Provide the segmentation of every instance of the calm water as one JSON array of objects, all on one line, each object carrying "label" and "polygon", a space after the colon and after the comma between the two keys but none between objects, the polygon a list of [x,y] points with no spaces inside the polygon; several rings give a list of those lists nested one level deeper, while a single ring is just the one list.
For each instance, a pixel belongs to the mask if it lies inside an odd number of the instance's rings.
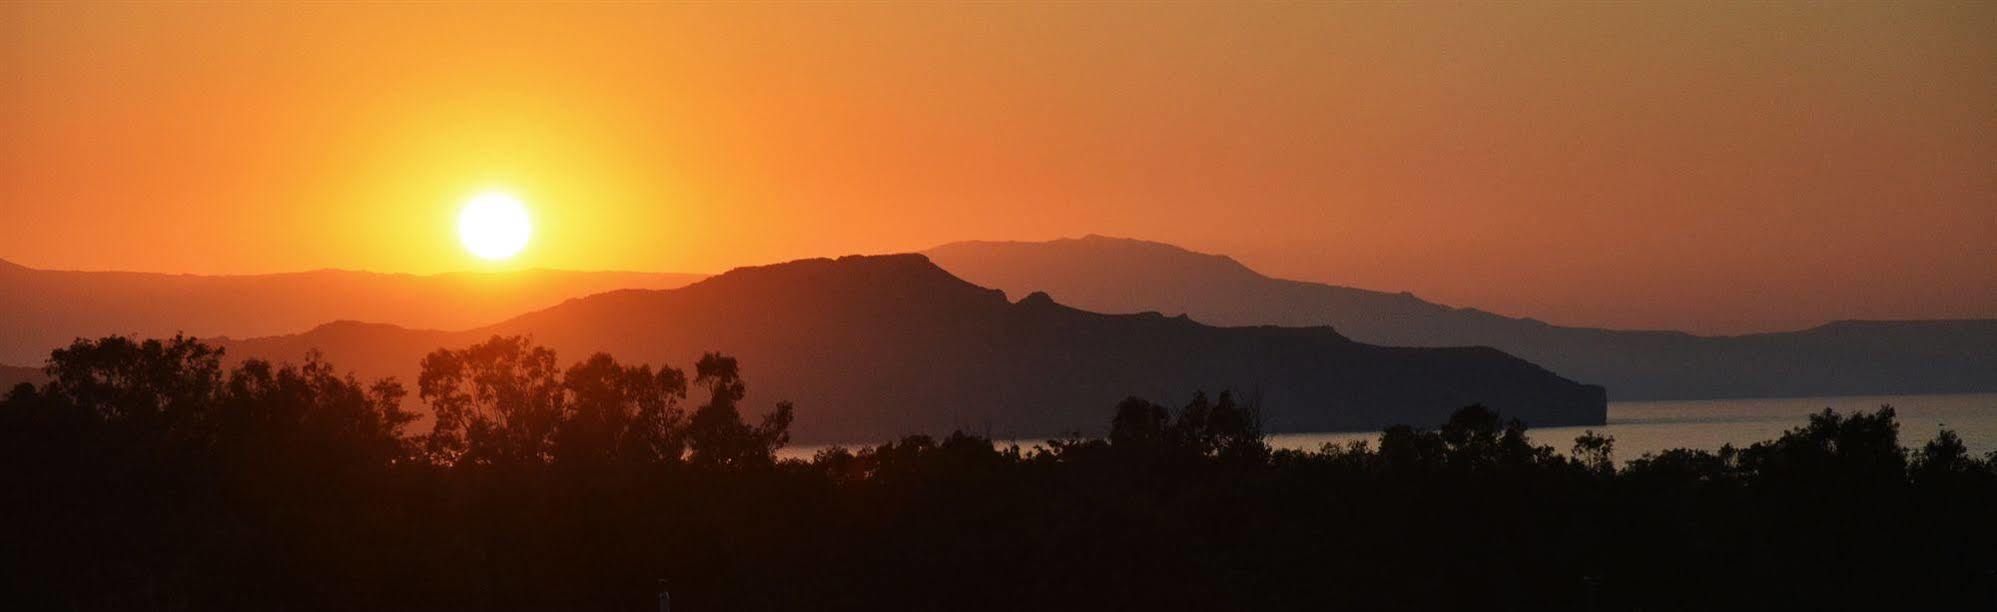
[{"label": "calm water", "polygon": [[[1955,431],[1975,455],[1997,451],[1997,394],[1965,394],[1955,395],[1866,396],[1640,402],[1610,402],[1607,426],[1530,429],[1529,435],[1536,443],[1550,445],[1566,453],[1575,437],[1590,429],[1615,437],[1615,456],[1620,462],[1671,448],[1717,449],[1724,444],[1742,446],[1776,438],[1785,431],[1805,424],[1809,415],[1829,407],[1842,413],[1874,410],[1885,403],[1896,407],[1902,446],[1916,448],[1930,439],[1944,426]],[[1356,440],[1377,441],[1377,432],[1277,434],[1269,437],[1272,447],[1315,451],[1327,443],[1340,444]],[[823,445],[782,448],[779,457],[808,459]],[[1033,447],[1040,441],[1021,441],[1021,447]]]},{"label": "calm water", "polygon": [[[1566,453],[1575,437],[1591,429],[1614,437],[1616,458],[1622,462],[1650,453],[1676,448],[1716,450],[1726,443],[1742,446],[1779,437],[1784,431],[1804,425],[1809,415],[1829,407],[1841,413],[1873,410],[1890,403],[1896,410],[1902,446],[1916,448],[1931,439],[1944,426],[1956,432],[1975,455],[1997,450],[1997,394],[1963,394],[1959,395],[1870,396],[1635,402],[1610,402],[1607,426],[1529,429],[1529,435],[1536,443],[1550,445]],[[1271,435],[1272,447],[1317,451],[1324,444],[1377,439],[1377,433],[1304,433]]]}]

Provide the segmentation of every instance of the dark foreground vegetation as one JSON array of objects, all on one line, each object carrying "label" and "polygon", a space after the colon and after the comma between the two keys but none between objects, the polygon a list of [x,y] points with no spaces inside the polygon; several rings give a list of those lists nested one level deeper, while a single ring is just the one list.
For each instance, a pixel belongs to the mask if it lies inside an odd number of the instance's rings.
[{"label": "dark foreground vegetation", "polygon": [[43,387],[17,386],[0,406],[5,572],[0,599],[7,609],[428,609],[649,610],[663,581],[677,610],[1280,609],[1807,609],[1989,607],[1997,597],[1997,457],[1973,457],[1946,431],[1917,450],[1901,448],[1892,409],[1846,416],[1826,411],[1778,440],[1715,452],[1677,450],[1616,465],[1610,439],[1584,435],[1566,455],[1528,440],[1522,427],[1478,406],[1464,409],[1437,429],[1389,428],[1376,446],[1274,452],[1263,443],[1253,409],[1225,393],[1173,410],[1135,398],[1115,407],[1109,438],[1058,440],[1043,450],[998,449],[977,436],[915,437],[857,451],[827,450],[810,462],[776,460],[792,411],[782,404],[753,424],[740,415],[746,388],[732,359],[711,354],[688,373],[621,364],[601,354],[560,370],[553,354],[514,337],[428,356],[415,392],[436,416],[434,430],[412,436],[399,383],[362,383],[313,358],[298,366],[249,361],[225,371],[217,351],[187,339],[142,342],[109,337],[54,352]]}]

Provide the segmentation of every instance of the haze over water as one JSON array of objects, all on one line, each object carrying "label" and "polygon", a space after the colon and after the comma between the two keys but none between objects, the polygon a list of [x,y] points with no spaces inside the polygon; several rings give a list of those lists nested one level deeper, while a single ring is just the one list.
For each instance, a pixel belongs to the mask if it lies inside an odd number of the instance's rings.
[{"label": "haze over water", "polygon": [[[1716,450],[1726,443],[1741,447],[1776,438],[1786,431],[1806,424],[1808,415],[1830,408],[1842,414],[1876,410],[1882,405],[1894,406],[1900,426],[1900,444],[1914,449],[1932,439],[1943,426],[1956,432],[1974,455],[1997,451],[1997,394],[1956,394],[1950,395],[1871,396],[1735,399],[1680,401],[1610,402],[1607,426],[1535,428],[1528,435],[1537,444],[1550,445],[1563,452],[1569,451],[1573,439],[1589,429],[1614,437],[1616,460],[1625,462],[1648,454],[1676,448]],[[1279,434],[1268,437],[1272,447],[1315,451],[1327,443],[1342,444],[1359,439],[1377,443],[1378,433],[1344,432]]]}]

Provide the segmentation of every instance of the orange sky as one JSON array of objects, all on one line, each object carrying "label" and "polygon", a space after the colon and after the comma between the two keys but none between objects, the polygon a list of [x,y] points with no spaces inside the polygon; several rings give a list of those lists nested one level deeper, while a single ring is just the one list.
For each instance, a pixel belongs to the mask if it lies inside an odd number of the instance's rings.
[{"label": "orange sky", "polygon": [[1682,7],[1091,6],[255,6],[31,5],[0,5],[0,257],[36,267],[218,273],[337,267],[418,273],[479,267],[451,234],[456,207],[482,189],[503,188],[530,202],[538,235],[514,266],[697,272],[809,256],[911,250],[960,239],[1041,239],[1095,233],[1148,238],[1229,254],[1274,275],[1391,290],[1561,323],[1728,332],[1799,327],[1837,318],[1997,317],[1997,4]]}]

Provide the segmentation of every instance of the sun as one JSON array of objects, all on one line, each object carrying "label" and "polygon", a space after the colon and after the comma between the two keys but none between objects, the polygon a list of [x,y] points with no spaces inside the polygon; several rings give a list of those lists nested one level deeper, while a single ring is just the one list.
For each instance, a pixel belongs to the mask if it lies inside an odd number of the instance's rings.
[{"label": "sun", "polygon": [[486,260],[501,260],[509,258],[520,252],[528,242],[532,232],[531,222],[524,204],[518,199],[505,193],[489,192],[474,197],[466,203],[458,218],[458,230],[461,243],[473,254]]}]

